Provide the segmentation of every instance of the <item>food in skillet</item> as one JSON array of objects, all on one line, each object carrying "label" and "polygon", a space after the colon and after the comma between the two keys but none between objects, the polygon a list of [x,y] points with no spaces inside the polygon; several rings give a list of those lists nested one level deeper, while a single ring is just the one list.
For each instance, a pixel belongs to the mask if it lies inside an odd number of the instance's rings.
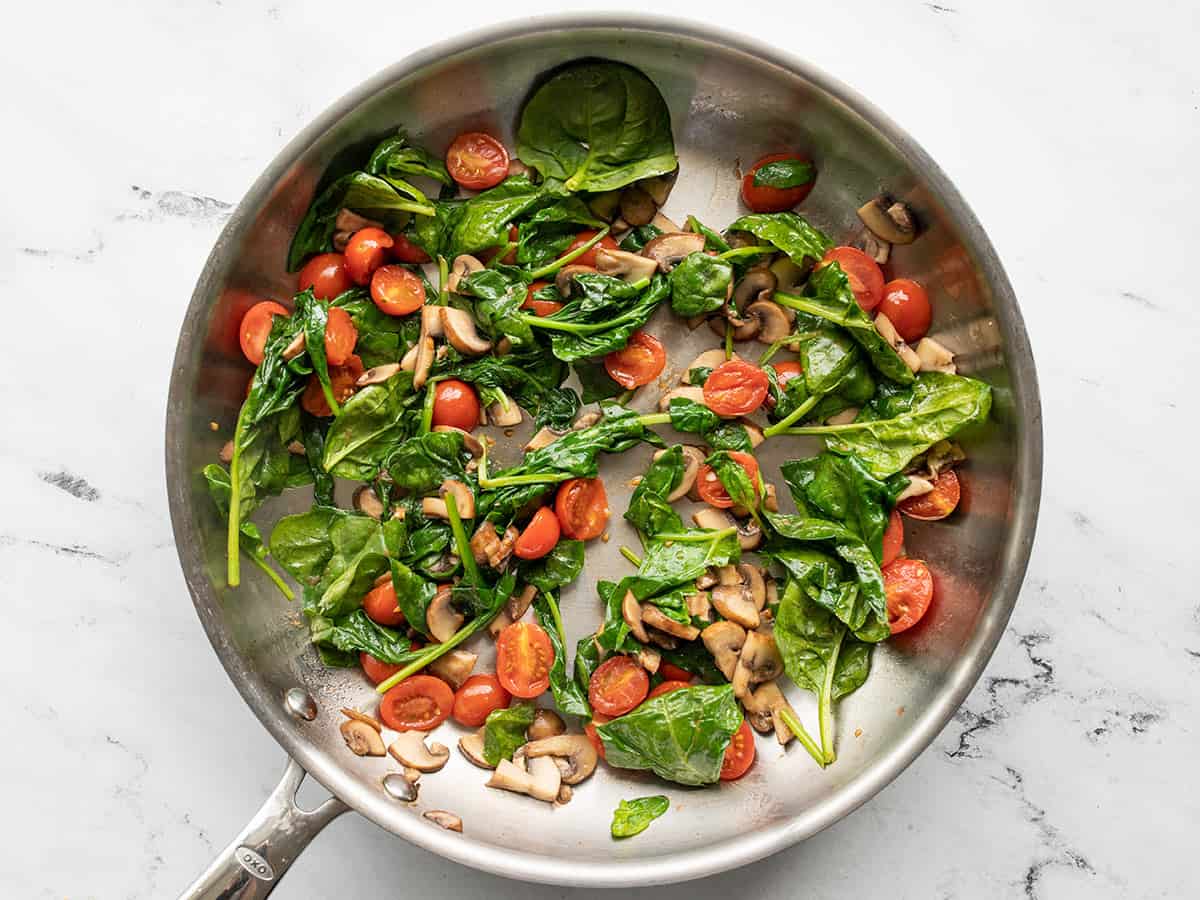
[{"label": "food in skillet", "polygon": [[[623,64],[589,61],[560,68],[533,93],[521,113],[514,156],[494,135],[459,134],[441,160],[399,134],[381,141],[362,167],[324,183],[295,234],[288,261],[300,289],[288,306],[265,299],[244,314],[240,347],[255,369],[222,462],[204,469],[215,503],[229,521],[228,583],[237,587],[243,559],[261,569],[290,600],[295,594],[276,566],[298,583],[313,640],[326,666],[359,666],[381,695],[377,715],[349,709],[342,733],[355,754],[396,757],[410,785],[446,764],[450,751],[423,738],[449,718],[470,730],[457,744],[470,761],[492,771],[488,785],[560,804],[600,765],[645,770],[684,785],[740,779],[755,763],[755,731],[800,744],[820,767],[835,761],[833,706],[867,680],[874,645],[919,623],[934,597],[929,566],[903,554],[903,515],[932,522],[952,514],[960,499],[958,432],[988,418],[988,385],[957,374],[953,353],[929,336],[932,306],[920,283],[883,274],[892,246],[916,240],[919,228],[908,205],[877,196],[857,210],[864,227],[840,246],[795,211],[820,177],[814,162],[797,153],[770,153],[743,174],[740,193],[748,211],[719,233],[689,215],[682,227],[662,213],[678,169],[666,103],[646,76]],[[604,620],[568,654],[564,631],[565,592],[583,568],[588,541],[607,540],[610,515],[602,457],[652,447],[624,515],[640,536],[640,548],[622,547],[630,570],[598,585]],[[658,412],[638,413],[629,404],[668,369],[667,350],[647,323],[662,306],[678,318],[672,327],[711,328],[713,342],[658,399]],[[267,542],[249,517],[267,498],[304,485],[314,492],[310,511],[276,520]],[[755,453],[764,441],[795,443],[795,435],[821,436],[825,451],[763,472]],[[657,796],[621,805],[612,833],[635,834],[667,807]],[[518,464],[500,468],[494,456],[527,416],[536,428]],[[785,693],[788,683],[816,696],[815,729],[805,725]],[[476,671],[478,641],[495,640],[496,671]],[[355,483],[351,510],[334,503],[335,478]],[[670,427],[686,441],[669,445],[655,429]]]}]

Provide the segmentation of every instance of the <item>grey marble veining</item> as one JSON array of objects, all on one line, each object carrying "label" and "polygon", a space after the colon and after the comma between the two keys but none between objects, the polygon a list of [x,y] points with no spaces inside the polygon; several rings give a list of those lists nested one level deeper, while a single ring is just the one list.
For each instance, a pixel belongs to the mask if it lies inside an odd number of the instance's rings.
[{"label": "grey marble veining", "polygon": [[[1191,378],[1200,324],[1195,295],[1192,211],[1200,207],[1200,63],[1193,46],[1200,19],[1193,5],[1156,0],[1132,8],[1099,2],[861,2],[815,7],[764,1],[750,8],[668,1],[658,7],[780,41],[860,90],[911,132],[955,180],[991,234],[1020,297],[1040,369],[1046,437],[1045,490],[1037,543],[1013,623],[978,686],[938,739],[895,783],[847,820],[776,858],[696,884],[623,893],[648,897],[1124,898],[1197,896],[1193,859],[1200,798],[1195,766],[1200,753],[1200,594],[1195,587],[1196,407]],[[197,274],[231,207],[279,146],[336,96],[412,49],[481,21],[483,7],[337,9],[318,3],[24,4],[10,12],[10,43],[0,61],[8,111],[0,224],[1,349],[0,582],[8,634],[0,661],[6,739],[0,750],[8,808],[0,857],[0,895],[17,898],[148,898],[175,895],[258,807],[283,768],[283,755],[245,708],[212,654],[189,604],[171,540],[162,475],[162,412],[177,329]],[[298,862],[275,896],[302,899],[389,892],[442,898],[602,896],[508,882],[435,859],[351,815],[333,824]],[[559,10],[540,0],[505,14]]]}]

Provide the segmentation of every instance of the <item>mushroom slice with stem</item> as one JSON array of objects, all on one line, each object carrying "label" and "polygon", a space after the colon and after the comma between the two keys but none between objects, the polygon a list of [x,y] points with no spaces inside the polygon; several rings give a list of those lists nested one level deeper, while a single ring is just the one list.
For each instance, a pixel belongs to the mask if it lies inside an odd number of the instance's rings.
[{"label": "mushroom slice with stem", "polygon": [[473,519],[475,515],[475,506],[474,497],[469,487],[462,482],[455,479],[446,479],[441,486],[441,498],[424,498],[422,502],[422,512],[428,517],[432,518],[449,519],[449,514],[444,498],[448,494],[452,494],[455,498],[457,511],[462,519]]},{"label": "mushroom slice with stem", "polygon": [[469,312],[449,306],[440,307],[440,315],[444,334],[450,345],[463,354],[469,356],[478,356],[492,349],[492,344],[478,333],[476,322]]},{"label": "mushroom slice with stem", "polygon": [[513,619],[508,615],[507,611],[502,609],[492,620],[488,626],[488,633],[493,639],[497,639],[502,631],[508,626],[513,624]]},{"label": "mushroom slice with stem", "polygon": [[685,625],[667,616],[656,607],[651,604],[645,604],[642,608],[642,620],[645,625],[650,626],[668,634],[686,641],[694,640],[700,635],[700,630],[692,625]]},{"label": "mushroom slice with stem", "polygon": [[355,381],[356,387],[365,387],[374,384],[380,384],[385,382],[402,369],[400,363],[389,363],[382,365],[373,367],[369,369]]},{"label": "mushroom slice with stem", "polygon": [[782,719],[781,712],[786,711],[795,719],[797,714],[787,701],[775,680],[770,680],[749,691],[741,700],[751,726],[761,733],[770,733],[773,729],[780,744],[785,745],[795,736]]},{"label": "mushroom slice with stem", "polygon": [[[703,352],[696,357],[683,372],[681,376],[681,384],[690,386],[689,375],[692,370],[699,369],[714,369],[726,362],[724,348],[715,348]],[[739,359],[739,355],[735,354],[730,359]]]},{"label": "mushroom slice with stem", "polygon": [[480,440],[469,432],[451,425],[435,425],[432,430],[436,433],[459,433],[462,437],[464,448],[470,453],[472,457],[477,458],[481,456],[483,451],[483,446]]},{"label": "mushroom slice with stem", "polygon": [[699,618],[704,620],[711,621],[712,617],[711,604],[709,594],[705,591],[699,591],[690,594],[684,599],[689,613],[694,618]]},{"label": "mushroom slice with stem", "polygon": [[577,784],[589,777],[595,770],[598,758],[597,751],[589,738],[585,735],[573,735],[564,734],[529,742],[523,746],[524,754],[530,761],[530,771],[533,772],[533,762],[540,758],[550,757],[566,760],[567,764],[561,776],[562,783],[573,785]]},{"label": "mushroom slice with stem", "polygon": [[427,667],[428,672],[440,678],[457,691],[470,675],[478,659],[478,654],[463,649],[455,649],[437,659]]},{"label": "mushroom slice with stem", "polygon": [[448,811],[442,810],[430,810],[423,813],[423,817],[444,829],[462,834],[463,828],[463,823],[461,817]]},{"label": "mushroom slice with stem", "polygon": [[729,564],[717,568],[716,572],[718,580],[718,584],[724,586],[735,586],[743,583],[743,579],[736,566],[737,565]]},{"label": "mushroom slice with stem", "polygon": [[653,628],[647,628],[647,635],[650,643],[665,650],[674,650],[678,648],[678,639],[671,635]]},{"label": "mushroom slice with stem", "polygon": [[740,653],[746,639],[746,631],[733,621],[719,621],[703,629],[701,636],[704,645],[713,658],[718,668],[727,679],[732,679]]},{"label": "mushroom slice with stem", "polygon": [[477,565],[487,565],[490,557],[499,550],[500,539],[495,527],[494,523],[485,520],[476,530],[468,543]]},{"label": "mushroom slice with stem", "polygon": [[778,280],[775,274],[770,268],[762,267],[756,267],[747,271],[735,287],[732,297],[734,305],[739,312],[744,311],[751,302],[762,301],[770,301],[777,286]]},{"label": "mushroom slice with stem", "polygon": [[621,218],[625,220],[630,226],[636,227],[650,223],[657,209],[657,205],[651,196],[637,184],[626,187],[621,193],[619,204]]},{"label": "mushroom slice with stem", "polygon": [[418,731],[404,731],[388,746],[388,752],[403,765],[424,773],[436,772],[443,768],[449,758],[449,749],[443,744],[436,742],[426,746],[423,733]]},{"label": "mushroom slice with stem", "polygon": [[858,209],[857,214],[865,226],[878,238],[891,244],[909,244],[915,239],[917,228],[911,209],[901,201],[893,202],[885,195],[878,195]]},{"label": "mushroom slice with stem", "polygon": [[921,496],[932,492],[934,488],[932,482],[922,477],[914,475],[908,475],[909,480],[908,484],[897,497],[896,503],[912,497]]},{"label": "mushroom slice with stem", "polygon": [[[637,183],[640,188],[646,192],[658,207],[662,207],[666,202],[678,176],[679,169],[666,174],[642,179]],[[677,227],[671,230],[678,230]]]},{"label": "mushroom slice with stem", "polygon": [[692,517],[694,524],[703,529],[722,530],[737,525],[732,517],[725,511],[710,507],[705,507],[693,513]]},{"label": "mushroom slice with stem", "polygon": [[698,590],[705,591],[717,584],[718,584],[718,579],[715,569],[709,567],[704,573],[696,579],[695,583]]},{"label": "mushroom slice with stem", "polygon": [[553,710],[538,707],[535,711],[533,723],[527,728],[526,736],[531,742],[566,734],[566,725],[562,718]]},{"label": "mushroom slice with stem", "polygon": [[932,338],[924,337],[917,344],[915,351],[920,361],[920,371],[934,371],[949,374],[957,374],[957,368],[954,362],[955,354]]},{"label": "mushroom slice with stem", "polygon": [[458,741],[459,750],[471,763],[481,768],[490,769],[495,768],[489,764],[484,756],[485,726],[476,731],[462,737]]},{"label": "mushroom slice with stem", "polygon": [[691,253],[703,251],[705,244],[704,235],[687,232],[675,232],[660,235],[650,240],[642,249],[642,255],[654,260],[661,271],[669,272]]},{"label": "mushroom slice with stem", "polygon": [[[556,800],[563,780],[561,771],[554,758],[546,756],[528,759],[527,770],[530,777],[530,785],[529,796],[551,803]],[[590,741],[583,735],[584,740],[590,745]],[[549,738],[548,741],[560,740],[557,738]]]},{"label": "mushroom slice with stem", "polygon": [[661,655],[658,650],[653,649],[649,647],[642,647],[637,654],[637,661],[646,672],[652,675],[658,672],[661,662]]},{"label": "mushroom slice with stem", "polygon": [[428,379],[431,368],[435,358],[435,347],[433,337],[427,334],[422,334],[418,340],[417,347],[417,353],[414,361],[413,374],[413,387],[416,392],[423,389]]},{"label": "mushroom slice with stem", "polygon": [[622,616],[635,638],[644,644],[649,640],[643,623],[643,610],[632,591],[627,591],[622,602]]},{"label": "mushroom slice with stem", "polygon": [[563,435],[547,427],[541,427],[522,448],[524,452],[529,452],[541,449],[549,445],[560,438]]},{"label": "mushroom slice with stem", "polygon": [[764,300],[758,300],[748,305],[745,311],[747,317],[758,320],[759,325],[757,338],[761,343],[772,344],[788,336],[791,332],[792,319],[784,308],[775,302]]},{"label": "mushroom slice with stem", "polygon": [[921,359],[917,354],[903,339],[899,334],[894,325],[883,312],[876,314],[874,321],[875,329],[896,352],[913,373],[921,370]]},{"label": "mushroom slice with stem", "polygon": [[374,717],[355,709],[348,707],[343,707],[340,711],[349,719],[365,723],[377,731],[381,733],[383,729],[382,723]]},{"label": "mushroom slice with stem", "polygon": [[649,223],[663,233],[677,233],[682,231],[678,224],[662,213],[660,209]]},{"label": "mushroom slice with stem", "polygon": [[638,254],[619,250],[610,250],[601,246],[596,252],[596,270],[602,274],[618,277],[630,284],[652,277],[657,270],[657,262]]},{"label": "mushroom slice with stem", "polygon": [[506,406],[499,400],[487,406],[487,417],[491,424],[498,427],[512,427],[520,424],[523,419],[523,414],[518,404],[510,398]]},{"label": "mushroom slice with stem", "polygon": [[734,693],[739,699],[746,696],[752,686],[778,677],[783,671],[783,662],[773,634],[756,631],[748,631],[731,680]]},{"label": "mushroom slice with stem", "polygon": [[765,605],[766,597],[766,590],[765,581],[758,567],[744,563],[740,563],[735,567],[743,581],[748,587],[756,608],[761,611]]},{"label": "mushroom slice with stem", "polygon": [[583,274],[596,274],[596,268],[580,264],[570,264],[560,269],[555,277],[556,288],[561,297],[567,298],[572,295],[574,287],[574,281],[577,276]]},{"label": "mushroom slice with stem", "polygon": [[363,485],[355,490],[352,500],[353,507],[368,516],[377,520],[381,519],[385,510],[382,502],[371,486]]},{"label": "mushroom slice with stem", "polygon": [[441,318],[441,311],[442,307],[430,305],[421,307],[421,322],[422,332],[430,337],[437,338],[444,336]]},{"label": "mushroom slice with stem", "polygon": [[760,623],[760,615],[747,585],[740,583],[736,585],[719,585],[712,590],[711,602],[721,616],[747,629],[757,628]]},{"label": "mushroom slice with stem", "polygon": [[420,352],[420,340],[409,348],[401,359],[399,364],[402,371],[415,372],[417,360]]},{"label": "mushroom slice with stem", "polygon": [[661,396],[658,405],[659,411],[669,411],[670,401],[677,398],[683,399],[687,399],[700,404],[704,404],[703,389],[699,386],[681,386],[673,389]]},{"label": "mushroom slice with stem", "polygon": [[526,585],[519,594],[514,594],[508,599],[506,609],[508,615],[514,622],[522,618],[528,610],[537,594],[537,588],[532,585]]},{"label": "mushroom slice with stem", "polygon": [[891,245],[886,241],[882,240],[868,229],[864,229],[851,246],[861,250],[881,266],[887,263],[890,255]]},{"label": "mushroom slice with stem", "polygon": [[438,589],[430,603],[426,613],[426,625],[431,636],[439,643],[443,643],[449,640],[458,630],[464,622],[464,616],[455,609],[452,604],[452,588],[447,585]]},{"label": "mushroom slice with stem", "polygon": [[746,430],[752,449],[754,449],[761,445],[765,439],[761,428],[749,419],[741,418],[736,421]]},{"label": "mushroom slice with stem", "polygon": [[356,718],[343,721],[339,729],[349,749],[358,756],[385,756],[386,749],[380,733],[371,725]]},{"label": "mushroom slice with stem", "polygon": [[[682,498],[690,491],[695,483],[700,467],[703,463],[705,456],[698,448],[683,444],[682,449],[685,468],[680,482],[666,497],[667,502],[673,502]],[[655,452],[653,459],[658,460],[667,450]]]},{"label": "mushroom slice with stem", "polygon": [[495,768],[493,774],[486,783],[486,786],[528,795],[531,789],[532,781],[529,773],[524,767],[506,759],[501,759]]},{"label": "mushroom slice with stem", "polygon": [[471,274],[484,269],[484,264],[474,256],[463,254],[456,257],[452,264],[447,281],[446,290],[457,294],[460,282]]}]

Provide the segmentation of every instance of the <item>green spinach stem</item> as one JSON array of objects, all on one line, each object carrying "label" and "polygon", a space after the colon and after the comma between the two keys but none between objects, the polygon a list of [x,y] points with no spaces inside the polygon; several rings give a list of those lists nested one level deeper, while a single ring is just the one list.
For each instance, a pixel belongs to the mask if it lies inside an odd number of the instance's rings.
[{"label": "green spinach stem", "polygon": [[227,553],[227,583],[229,587],[237,587],[240,583],[240,526],[241,474],[240,469],[242,445],[247,404],[243,403],[238,416],[233,437],[233,451],[230,466],[230,484],[231,490],[228,514]]},{"label": "green spinach stem", "polygon": [[488,443],[486,439],[482,442],[483,448],[477,473],[477,479],[481,488],[489,490],[503,487],[524,485],[553,484],[568,480],[572,476],[567,473],[556,473],[512,475],[489,478],[487,472],[487,455]]},{"label": "green spinach stem", "polygon": [[786,706],[778,711],[779,717],[794,734],[805,749],[823,769],[826,765],[824,753],[797,718]]},{"label": "green spinach stem", "polygon": [[772,245],[753,246],[734,248],[718,254],[717,258],[722,260],[731,261],[736,261],[744,257],[748,257],[773,253],[776,252],[776,248]]},{"label": "green spinach stem", "polygon": [[605,226],[592,238],[579,247],[548,264],[540,268],[526,274],[526,278],[530,281],[542,279],[556,272],[587,252],[609,234],[611,226]]},{"label": "green spinach stem", "polygon": [[730,527],[718,530],[701,530],[679,533],[660,533],[652,536],[653,540],[661,542],[684,543],[703,543],[714,542],[737,533],[737,526]]},{"label": "green spinach stem", "polygon": [[294,601],[295,597],[294,593],[277,572],[263,559],[252,553],[247,553],[248,558],[269,577],[288,601]]},{"label": "green spinach stem", "polygon": [[804,417],[819,401],[822,395],[816,394],[810,397],[783,419],[763,430],[763,438],[769,438],[788,430],[791,425]]},{"label": "green spinach stem", "polygon": [[528,325],[554,331],[559,331],[577,335],[585,335],[613,329],[627,322],[635,320],[641,316],[638,312],[634,311],[624,314],[608,321],[600,323],[581,323],[558,321],[552,318],[545,318],[528,314],[521,314],[520,319]]},{"label": "green spinach stem", "polygon": [[444,256],[439,255],[437,260],[438,266],[438,305],[447,305],[448,301],[448,289],[449,269],[447,261]]},{"label": "green spinach stem", "polygon": [[642,561],[631,548],[623,544],[619,549],[622,555],[634,566],[640,568]]},{"label": "green spinach stem", "polygon": [[483,580],[469,543],[462,520],[459,513],[455,496],[452,492],[447,491],[443,495],[443,499],[446,506],[452,534],[467,577],[472,586],[477,590],[482,590],[484,586]]},{"label": "green spinach stem", "polygon": [[830,658],[826,665],[826,669],[819,701],[819,730],[822,749],[826,764],[835,762],[836,756],[833,745],[832,701],[833,683],[838,658],[845,633],[844,628],[835,641]]},{"label": "green spinach stem", "polygon": [[639,423],[644,426],[670,424],[671,418],[668,412],[647,414],[639,417]]},{"label": "green spinach stem", "polygon": [[725,328],[724,348],[726,361],[732,360],[733,355],[733,335],[734,329],[732,323],[727,320]]},{"label": "green spinach stem", "polygon": [[382,694],[447,653],[485,627],[495,617],[495,613],[489,615],[480,615],[464,626],[448,640],[422,649],[413,661],[377,686],[377,692]]},{"label": "green spinach stem", "polygon": [[759,358],[758,365],[761,367],[767,364],[781,348],[787,345],[812,338],[816,336],[819,332],[813,331],[794,333],[772,343]]}]

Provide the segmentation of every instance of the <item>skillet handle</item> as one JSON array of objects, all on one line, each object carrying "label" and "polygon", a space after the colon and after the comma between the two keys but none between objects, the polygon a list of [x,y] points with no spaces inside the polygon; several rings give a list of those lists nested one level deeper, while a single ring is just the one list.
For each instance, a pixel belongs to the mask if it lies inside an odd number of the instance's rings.
[{"label": "skillet handle", "polygon": [[307,772],[294,760],[289,760],[281,781],[244,829],[180,896],[181,900],[254,900],[267,897],[298,855],[325,826],[350,808],[334,796],[313,810],[307,812],[296,805],[296,794]]}]

